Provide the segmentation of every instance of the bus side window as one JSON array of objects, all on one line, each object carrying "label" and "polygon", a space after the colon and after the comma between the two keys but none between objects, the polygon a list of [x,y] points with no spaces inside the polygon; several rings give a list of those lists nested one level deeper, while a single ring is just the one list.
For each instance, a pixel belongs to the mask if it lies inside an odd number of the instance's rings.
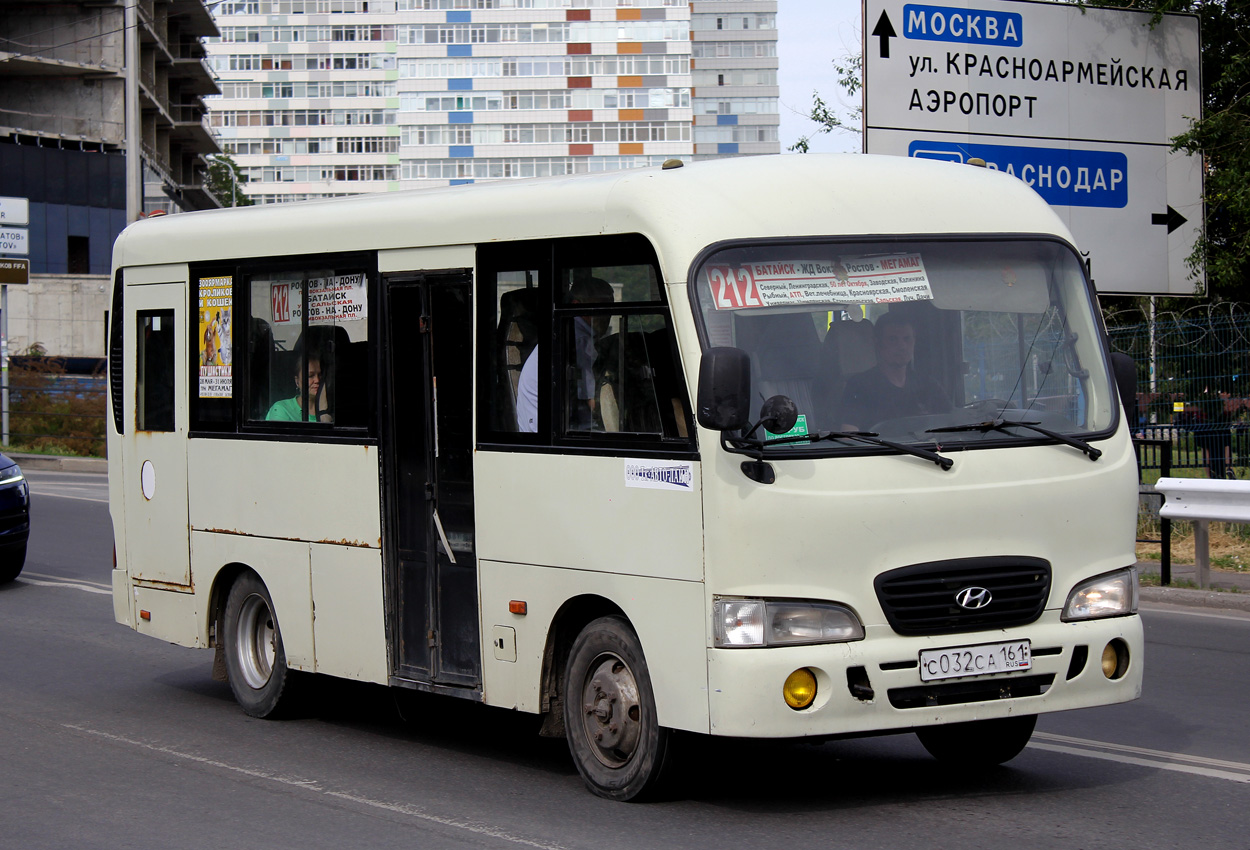
[{"label": "bus side window", "polygon": [[564,351],[562,430],[569,434],[596,432],[644,435],[673,439],[686,439],[689,432],[685,394],[674,354],[674,344],[656,268],[650,263],[565,268],[561,271],[561,308],[557,320]]},{"label": "bus side window", "polygon": [[[492,369],[491,422],[496,430],[506,432],[533,430],[537,426],[523,427],[518,421],[518,401],[521,391],[521,374],[530,356],[537,357],[538,325],[536,314],[538,306],[537,271],[500,271],[496,276],[497,301]],[[520,401],[521,410],[528,410],[535,400],[531,398],[529,402]],[[529,389],[530,394],[536,392],[536,387]],[[531,369],[536,368],[536,363],[531,363]]]},{"label": "bus side window", "polygon": [[248,369],[249,379],[248,418],[252,421],[323,424],[341,427],[368,427],[368,363],[367,282],[365,273],[320,268],[266,273],[249,281]]},{"label": "bus side window", "polygon": [[248,408],[248,419],[263,419],[270,406],[269,389],[274,348],[274,339],[268,323],[260,318],[253,316],[250,320],[250,327],[248,339],[248,360],[250,396]]},{"label": "bus side window", "polygon": [[174,375],[175,365],[174,310],[157,310],[137,312],[137,324],[136,429],[142,431],[174,431]]},{"label": "bus side window", "polygon": [[660,315],[630,315],[613,317],[611,327],[618,329],[598,342],[595,368],[597,421],[604,431],[655,435],[672,438],[684,438],[688,435],[686,409],[672,351],[672,339],[665,317]]}]

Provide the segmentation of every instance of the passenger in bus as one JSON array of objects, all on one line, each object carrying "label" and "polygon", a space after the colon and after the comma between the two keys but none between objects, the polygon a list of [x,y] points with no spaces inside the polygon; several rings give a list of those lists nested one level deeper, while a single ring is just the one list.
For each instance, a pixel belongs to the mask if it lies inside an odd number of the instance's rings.
[{"label": "passenger in bus", "polygon": [[848,377],[843,393],[841,405],[844,430],[863,430],[883,421],[919,415],[947,412],[951,406],[945,394],[938,385],[917,375],[911,367],[915,346],[915,330],[911,319],[896,313],[886,313],[877,319],[874,326],[874,345],[876,364],[872,369]]},{"label": "passenger in bus", "polygon": [[[574,335],[573,392],[569,395],[573,407],[569,412],[568,429],[578,431],[595,430],[596,394],[598,379],[594,367],[597,356],[597,343],[607,332],[611,316],[606,314],[574,317]],[[540,346],[534,346],[521,370],[516,403],[518,431],[533,433],[537,430],[538,388],[538,354]],[[568,292],[568,304],[597,304],[614,303],[614,292],[610,283],[599,278],[589,277],[574,281]]]},{"label": "passenger in bus", "polygon": [[[279,400],[272,405],[265,418],[270,421],[287,421],[332,422],[332,417],[328,409],[328,404],[322,381],[321,361],[318,354],[310,354],[307,363],[307,381],[303,380],[301,372],[302,358],[297,358],[293,375],[297,394],[291,398]],[[306,404],[305,387],[309,398],[308,411],[304,416]]]},{"label": "passenger in bus", "polygon": [[517,389],[516,408],[517,429],[521,432],[533,433],[537,431],[538,389],[537,374],[538,348],[536,344],[525,361],[521,370]]}]

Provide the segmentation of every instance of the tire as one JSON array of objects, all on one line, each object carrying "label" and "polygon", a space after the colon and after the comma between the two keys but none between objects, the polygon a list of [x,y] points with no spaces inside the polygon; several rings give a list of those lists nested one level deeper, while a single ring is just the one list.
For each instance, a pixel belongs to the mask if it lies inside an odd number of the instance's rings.
[{"label": "tire", "polygon": [[4,584],[15,580],[22,570],[26,556],[26,545],[22,544],[20,549],[15,549],[5,554],[0,560],[0,584]]},{"label": "tire", "polygon": [[671,731],[659,726],[648,668],[636,634],[624,619],[616,616],[597,619],[586,626],[573,643],[566,669],[564,696],[565,729],[571,755],[588,788],[598,796],[617,801],[640,801],[657,793],[669,759]]},{"label": "tire", "polygon": [[1036,723],[1036,714],[922,728],[915,732],[925,748],[934,758],[960,768],[986,768],[1005,763],[1019,754],[1029,742]]},{"label": "tire", "polygon": [[228,594],[224,616],[224,643],[227,678],[236,700],[247,714],[259,718],[277,717],[293,703],[292,686],[298,674],[287,667],[281,633],[270,595],[262,581],[253,573],[244,573],[236,579]]}]

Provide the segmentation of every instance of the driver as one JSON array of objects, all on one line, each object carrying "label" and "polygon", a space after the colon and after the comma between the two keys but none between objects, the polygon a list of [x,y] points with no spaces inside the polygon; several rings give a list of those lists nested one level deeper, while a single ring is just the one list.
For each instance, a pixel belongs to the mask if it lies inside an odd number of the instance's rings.
[{"label": "driver", "polygon": [[874,344],[877,364],[871,369],[848,377],[842,396],[843,429],[849,431],[864,430],[879,422],[911,416],[946,412],[952,409],[949,401],[938,385],[919,376],[910,367],[914,356],[915,332],[912,322],[903,315],[887,312],[876,320],[874,327]]}]

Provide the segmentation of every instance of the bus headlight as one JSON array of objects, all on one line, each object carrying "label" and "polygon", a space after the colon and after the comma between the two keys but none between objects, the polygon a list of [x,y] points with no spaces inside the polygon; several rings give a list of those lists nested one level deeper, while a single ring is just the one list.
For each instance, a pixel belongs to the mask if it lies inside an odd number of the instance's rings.
[{"label": "bus headlight", "polygon": [[1091,579],[1075,587],[1068,596],[1061,617],[1063,621],[1082,620],[1126,615],[1136,613],[1138,604],[1138,585],[1136,569],[1129,568]]},{"label": "bus headlight", "polygon": [[772,600],[719,598],[714,601],[714,646],[722,648],[797,645],[863,640],[864,629],[857,617],[848,607],[830,603]]}]

